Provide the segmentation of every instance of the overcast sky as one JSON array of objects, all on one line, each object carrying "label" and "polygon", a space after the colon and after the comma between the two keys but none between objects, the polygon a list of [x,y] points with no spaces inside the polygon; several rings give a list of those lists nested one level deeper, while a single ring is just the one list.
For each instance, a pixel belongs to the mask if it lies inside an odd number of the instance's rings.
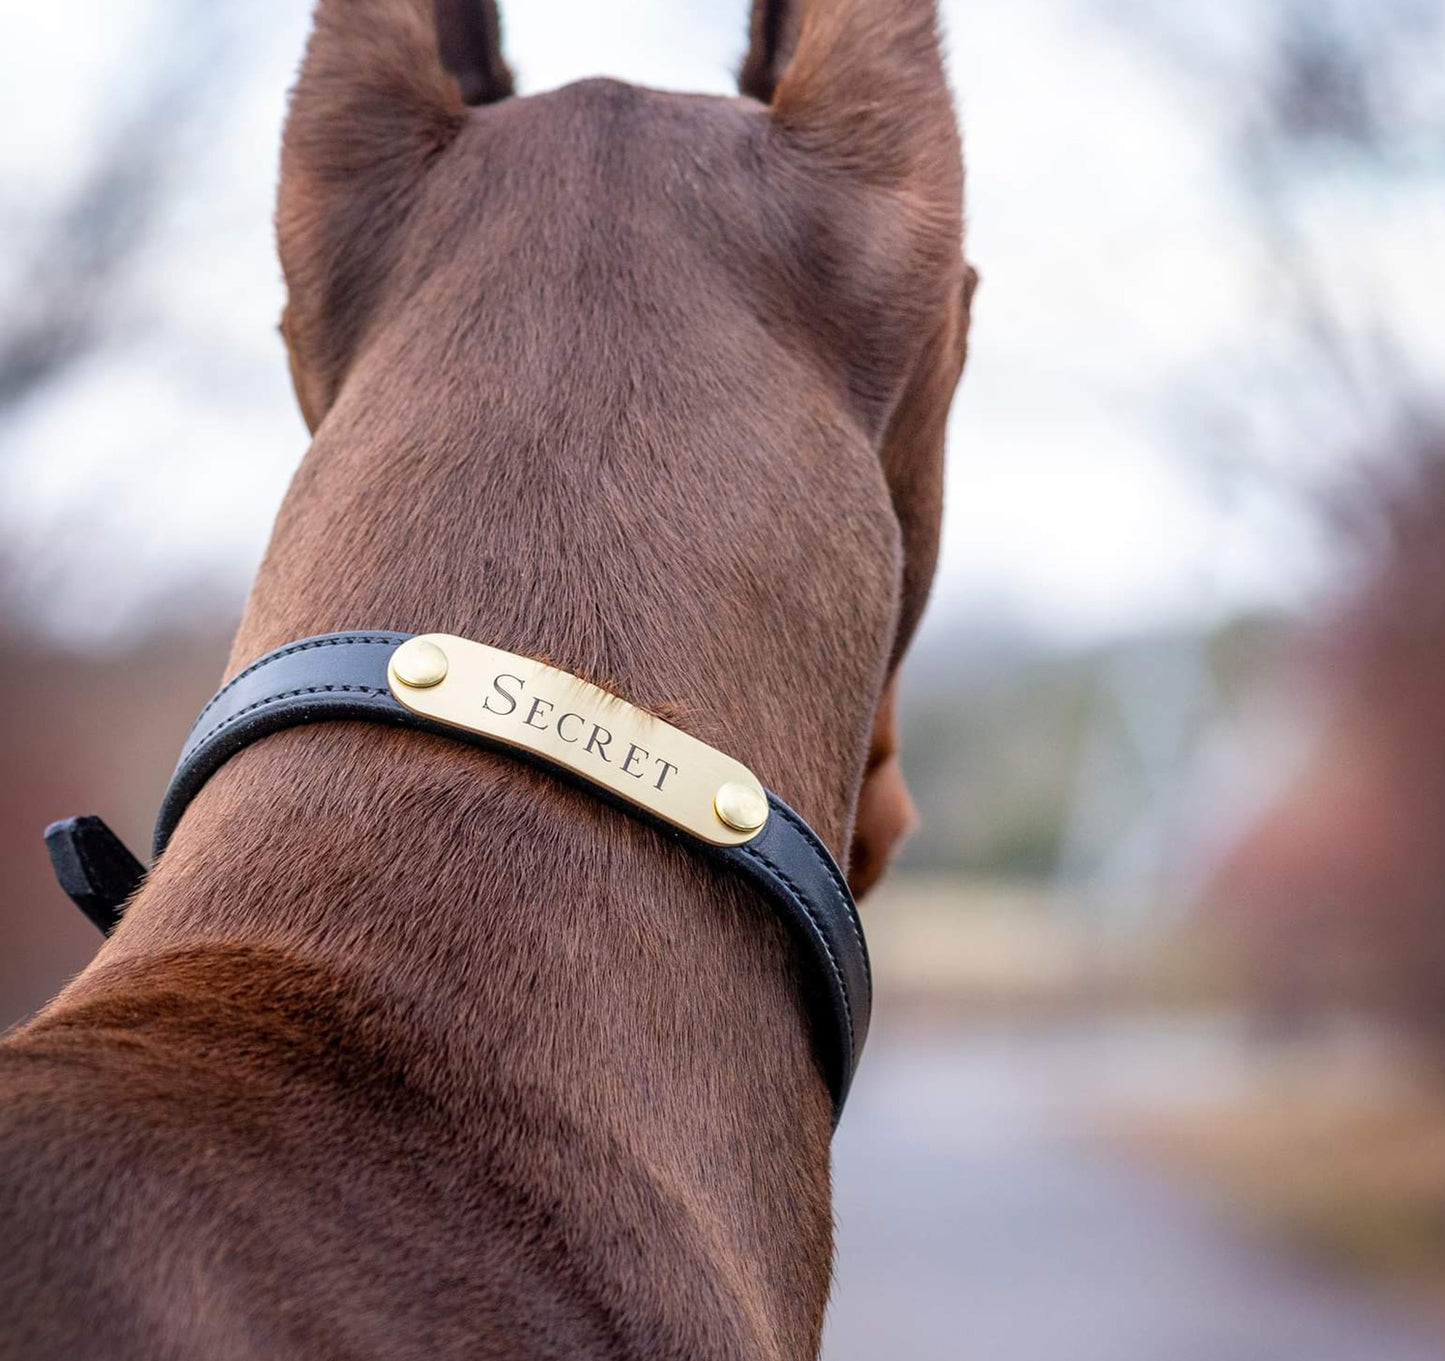
[{"label": "overcast sky", "polygon": [[[1225,356],[1248,351],[1258,325],[1259,259],[1233,196],[1221,121],[1148,45],[1079,4],[1047,0],[952,0],[945,7],[969,164],[970,253],[983,271],[970,368],[952,421],[946,540],[932,627],[968,609],[1011,615],[1054,634],[1081,640],[1170,619],[1202,620],[1253,602],[1297,603],[1319,586],[1323,563],[1300,523],[1268,496],[1221,497],[1199,466],[1175,401]],[[233,4],[238,77],[214,126],[188,144],[161,232],[119,305],[125,339],[0,426],[0,478],[11,532],[46,543],[52,526],[78,512],[95,515],[94,558],[107,568],[94,594],[67,588],[52,609],[66,627],[112,629],[177,579],[217,579],[236,597],[253,571],[285,484],[306,446],[275,328],[282,301],[270,223],[283,99],[304,39],[306,5],[275,0]],[[173,5],[75,0],[66,5],[11,7],[0,65],[0,113],[10,134],[0,148],[7,231],[55,194],[128,94],[125,55]],[[528,0],[505,9],[509,53],[528,92],[599,72],[664,87],[727,91],[741,50],[746,4],[665,0]],[[1391,253],[1407,298],[1445,294],[1445,261],[1424,254],[1414,226]],[[1321,206],[1340,221],[1369,208],[1343,200]]]}]

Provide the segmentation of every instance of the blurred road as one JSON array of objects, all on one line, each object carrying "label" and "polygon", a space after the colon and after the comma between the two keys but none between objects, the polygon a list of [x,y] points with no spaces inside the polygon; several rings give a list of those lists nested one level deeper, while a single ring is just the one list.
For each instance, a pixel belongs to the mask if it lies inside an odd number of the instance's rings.
[{"label": "blurred road", "polygon": [[1169,1031],[1135,1029],[875,1032],[835,1145],[839,1259],[824,1361],[969,1361],[1443,1361],[1445,1340],[1358,1289],[1283,1258],[1231,1229],[1202,1198],[1125,1159],[1090,1132],[1091,1121],[1140,1099],[1203,1098],[1231,1079],[1218,1036],[1197,1025]]}]

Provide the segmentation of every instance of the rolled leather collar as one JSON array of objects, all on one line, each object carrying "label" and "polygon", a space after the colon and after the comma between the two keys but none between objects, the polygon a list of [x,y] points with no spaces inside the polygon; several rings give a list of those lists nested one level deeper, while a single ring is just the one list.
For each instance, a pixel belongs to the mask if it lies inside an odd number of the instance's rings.
[{"label": "rolled leather collar", "polygon": [[[815,1051],[833,1099],[836,1125],[866,1038],[871,1008],[871,973],[863,931],[847,882],[821,839],[797,813],[739,764],[662,721],[562,671],[463,639],[377,631],[326,634],[291,642],[266,654],[228,681],[201,712],[187,740],[158,814],[153,853],[159,858],[192,798],[218,768],[248,745],[284,728],[325,720],[362,720],[427,731],[511,754],[554,771],[738,873],[763,893],[783,921],[802,960]],[[81,816],[47,827],[46,841],[60,886],[96,925],[109,934],[144,875],[144,869],[100,819]]]}]

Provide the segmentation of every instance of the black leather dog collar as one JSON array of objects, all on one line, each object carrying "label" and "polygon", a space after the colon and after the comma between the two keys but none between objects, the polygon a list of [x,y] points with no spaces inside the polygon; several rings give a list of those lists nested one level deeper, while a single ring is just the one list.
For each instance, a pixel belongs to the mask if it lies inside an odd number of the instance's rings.
[{"label": "black leather dog collar", "polygon": [[[804,820],[770,790],[766,792],[765,823],[751,836],[718,824],[718,834],[736,844],[719,844],[697,829],[598,784],[554,741],[557,753],[517,749],[495,733],[471,731],[417,711],[418,695],[398,700],[395,690],[411,690],[388,670],[395,653],[414,636],[395,632],[321,634],[273,650],[232,678],[203,709],[189,735],[159,813],[153,851],[159,857],[191,799],[224,762],[251,743],[283,728],[325,720],[365,720],[430,731],[495,749],[504,749],[567,775],[664,831],[729,864],[767,894],[807,962],[808,990],[816,1047],[832,1096],[837,1123],[866,1037],[871,1007],[871,975],[861,923],[845,880],[825,846]],[[60,885],[95,924],[109,933],[145,871],[99,818],[85,817],[54,824],[45,835]],[[585,734],[583,713],[561,712],[550,700],[522,695],[521,676],[501,674],[487,711],[533,719],[527,726],[541,731],[551,719],[571,750],[596,754],[611,750],[599,732]],[[617,768],[664,791],[680,766],[631,742],[623,758],[620,741],[603,774],[618,786]],[[515,670],[530,666],[590,692],[585,683],[518,657]],[[655,719],[650,721],[677,741],[711,751]],[[751,776],[720,753],[710,753],[718,762]],[[462,640],[450,640],[468,649],[493,652]]]}]

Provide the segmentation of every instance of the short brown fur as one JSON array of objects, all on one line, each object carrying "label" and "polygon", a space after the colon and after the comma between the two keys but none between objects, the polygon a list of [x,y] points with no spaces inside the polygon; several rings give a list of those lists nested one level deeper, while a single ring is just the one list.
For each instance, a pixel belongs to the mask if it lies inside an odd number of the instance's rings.
[{"label": "short brown fur", "polygon": [[[962,167],[931,0],[760,0],[739,99],[663,94],[596,79],[530,98],[512,98],[494,13],[436,21],[422,0],[322,0],[287,124],[277,222],[288,300],[284,324],[298,395],[316,438],[285,500],[229,668],[295,636],[347,628],[451,631],[554,662],[669,718],[748,764],[806,816],[867,887],[913,816],[897,765],[890,678],[921,613],[937,553],[944,418],[963,360],[973,276],[961,259]],[[0,1050],[0,1207],[10,1251],[0,1286],[4,1357],[807,1357],[817,1354],[830,1267],[829,1105],[784,933],[754,893],[649,828],[517,762],[435,738],[340,722],[281,733],[243,752],[211,779],[95,964]]]}]

